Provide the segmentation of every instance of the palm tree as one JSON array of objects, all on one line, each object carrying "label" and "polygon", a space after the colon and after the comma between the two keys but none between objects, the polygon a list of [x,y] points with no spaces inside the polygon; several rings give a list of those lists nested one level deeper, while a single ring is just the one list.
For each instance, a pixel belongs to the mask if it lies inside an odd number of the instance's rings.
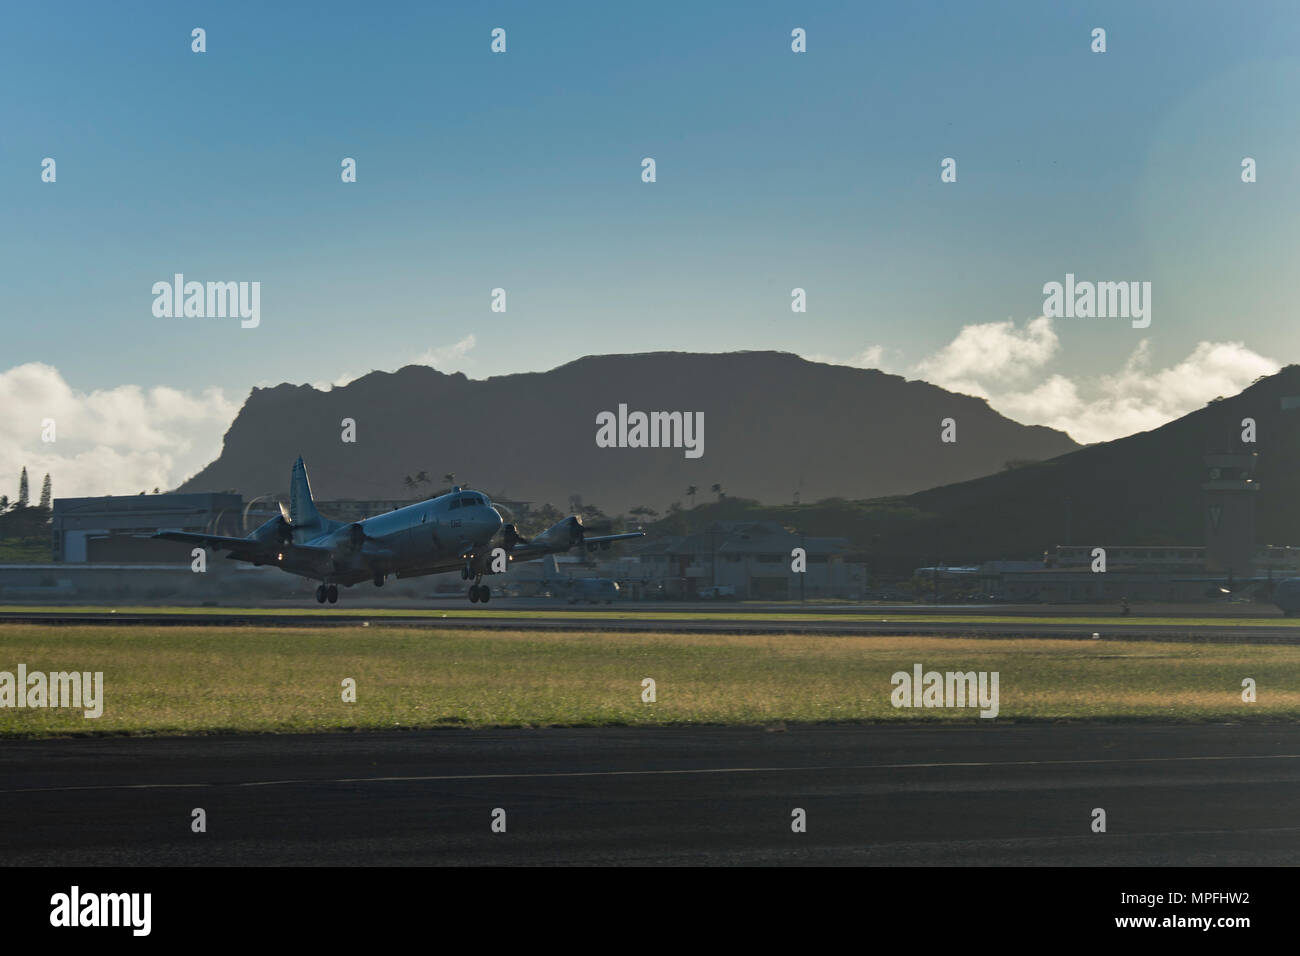
[{"label": "palm tree", "polygon": [[720,483],[714,483],[711,487],[711,491],[717,495],[720,502],[725,496],[725,494]]},{"label": "palm tree", "polygon": [[431,481],[426,471],[420,470],[415,477],[415,483],[420,485],[427,484]]},{"label": "palm tree", "polygon": [[446,481],[449,488],[454,486],[455,482],[455,474],[450,472],[443,475],[445,481]]},{"label": "palm tree", "polygon": [[415,484],[415,479],[409,474],[404,477],[403,482],[408,490],[414,490]]},{"label": "palm tree", "polygon": [[695,496],[697,492],[697,488],[694,484],[687,487],[686,493],[692,502],[692,508],[695,504]]}]

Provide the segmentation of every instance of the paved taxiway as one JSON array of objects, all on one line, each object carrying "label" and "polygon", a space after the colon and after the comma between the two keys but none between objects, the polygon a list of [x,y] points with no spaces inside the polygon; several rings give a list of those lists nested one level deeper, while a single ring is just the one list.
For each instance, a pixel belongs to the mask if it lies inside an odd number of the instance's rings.
[{"label": "paved taxiway", "polygon": [[[0,863],[29,865],[168,864],[569,864],[1174,865],[1294,865],[1300,862],[1300,725],[1005,725],[964,727],[844,726],[769,728],[570,729],[168,738],[87,738],[7,742],[0,750]],[[506,810],[507,833],[493,834],[489,826],[494,807]],[[207,833],[191,833],[191,809],[207,810]],[[807,833],[791,832],[791,810],[807,811]],[[1107,833],[1091,832],[1092,810],[1107,812]]]}]

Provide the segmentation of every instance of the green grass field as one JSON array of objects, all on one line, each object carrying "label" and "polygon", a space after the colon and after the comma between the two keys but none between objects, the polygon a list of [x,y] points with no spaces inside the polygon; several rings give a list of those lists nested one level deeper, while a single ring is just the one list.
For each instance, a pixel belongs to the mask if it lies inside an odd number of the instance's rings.
[{"label": "green grass field", "polygon": [[[891,675],[919,663],[927,670],[999,671],[1001,720],[1120,720],[1199,721],[1296,720],[1300,715],[1300,647],[1078,640],[636,634],[438,631],[373,626],[320,629],[191,627],[139,628],[105,627],[69,628],[0,624],[0,671],[103,671],[104,715],[86,720],[80,710],[0,708],[0,737],[79,733],[165,733],[338,731],[450,726],[634,725],[914,720],[981,723],[976,709],[896,709],[890,705]],[[1241,701],[1242,678],[1257,681],[1258,702]],[[345,677],[356,680],[357,702],[345,704],[340,690]],[[642,702],[642,678],[656,680],[657,702]]]}]

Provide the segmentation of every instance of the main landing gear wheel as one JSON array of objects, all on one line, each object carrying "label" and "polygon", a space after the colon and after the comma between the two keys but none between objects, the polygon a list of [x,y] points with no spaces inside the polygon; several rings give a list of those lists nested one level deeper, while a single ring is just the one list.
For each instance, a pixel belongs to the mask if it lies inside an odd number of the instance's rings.
[{"label": "main landing gear wheel", "polygon": [[472,585],[468,591],[469,600],[473,603],[487,603],[490,598],[490,590],[488,586],[484,585]]},{"label": "main landing gear wheel", "polygon": [[326,587],[322,584],[316,589],[316,599],[319,603],[324,604],[326,600]]},{"label": "main landing gear wheel", "polygon": [[329,603],[332,604],[336,603],[338,599],[338,590],[337,585],[332,584],[327,587],[327,598]]},{"label": "main landing gear wheel", "polygon": [[385,575],[381,573],[376,573],[374,577],[374,585],[377,587],[382,587],[385,582]]}]

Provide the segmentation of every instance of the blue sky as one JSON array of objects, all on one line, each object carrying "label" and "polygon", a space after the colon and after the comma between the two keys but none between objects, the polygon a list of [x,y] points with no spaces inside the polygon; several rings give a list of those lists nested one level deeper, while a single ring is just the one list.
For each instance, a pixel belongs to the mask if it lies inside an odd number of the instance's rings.
[{"label": "blue sky", "polygon": [[[0,39],[0,252],[6,289],[0,319],[0,372],[37,362],[54,367],[72,392],[167,387],[195,397],[214,387],[236,406],[253,384],[329,381],[449,353],[471,377],[550,368],[587,353],[772,348],[863,365],[863,352],[891,370],[984,390],[996,406],[1008,383],[967,381],[950,351],[964,328],[1011,321],[1018,341],[1042,309],[1042,284],[1065,276],[1153,282],[1153,325],[1142,332],[1115,321],[1059,320],[1028,381],[1005,369],[1020,399],[1057,374],[1083,394],[1122,373],[1139,345],[1148,372],[1176,369],[1203,343],[1237,342],[1237,354],[1287,364],[1300,335],[1290,318],[1300,205],[1300,7],[1292,3],[860,3],[438,4],[97,3],[10,7]],[[178,271],[193,279],[261,281],[262,325],[245,330],[236,321],[154,318],[150,286]],[[1241,157],[1258,159],[1259,182],[1240,183]],[[790,288],[807,289],[808,314],[790,313]],[[958,183],[939,183],[940,159],[957,159]],[[507,289],[508,313],[489,312],[490,289]],[[489,52],[491,28],[507,29],[508,53]],[[358,160],[358,183],[340,183],[342,157]],[[794,26],[808,30],[808,53],[789,51]],[[57,159],[58,183],[40,182],[40,160]],[[192,27],[206,28],[208,52],[190,52]],[[1107,53],[1090,52],[1090,30],[1107,29]],[[656,158],[658,182],[640,182],[643,156]]]}]

